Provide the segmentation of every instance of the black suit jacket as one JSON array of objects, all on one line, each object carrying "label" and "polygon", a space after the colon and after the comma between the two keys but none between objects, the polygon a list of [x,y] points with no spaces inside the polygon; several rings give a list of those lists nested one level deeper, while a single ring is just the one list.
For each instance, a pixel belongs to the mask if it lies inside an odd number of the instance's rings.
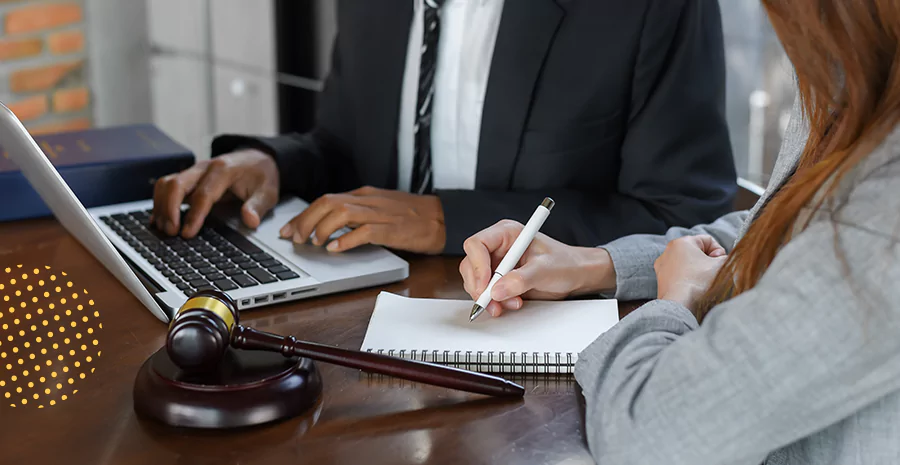
[{"label": "black suit jacket", "polygon": [[[736,179],[725,115],[725,64],[720,12],[717,0],[506,0],[500,25],[484,103],[475,190],[439,190],[446,221],[448,254],[461,253],[464,239],[506,217],[525,222],[545,195],[555,198],[557,205],[541,231],[568,244],[594,246],[631,233],[660,233],[674,225],[692,225],[710,221],[729,211],[736,191]],[[398,115],[412,9],[410,0],[341,0],[338,7],[339,31],[333,54],[333,67],[321,96],[316,127],[311,132],[263,139],[229,134],[213,140],[213,156],[250,144],[276,156],[283,189],[310,201],[325,193],[345,191],[364,185],[396,189]]]}]

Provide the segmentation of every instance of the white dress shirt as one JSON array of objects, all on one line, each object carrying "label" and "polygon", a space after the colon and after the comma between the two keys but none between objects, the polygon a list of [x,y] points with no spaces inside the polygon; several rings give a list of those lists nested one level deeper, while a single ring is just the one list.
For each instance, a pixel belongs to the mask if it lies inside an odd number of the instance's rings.
[{"label": "white dress shirt", "polygon": [[[433,185],[435,189],[474,189],[483,104],[504,0],[446,0],[441,8],[440,31],[435,74],[435,91],[432,109],[432,157]],[[410,32],[401,99],[398,133],[398,189],[409,192],[414,161],[414,132],[424,20],[422,12],[423,0],[413,0],[414,14]]]}]

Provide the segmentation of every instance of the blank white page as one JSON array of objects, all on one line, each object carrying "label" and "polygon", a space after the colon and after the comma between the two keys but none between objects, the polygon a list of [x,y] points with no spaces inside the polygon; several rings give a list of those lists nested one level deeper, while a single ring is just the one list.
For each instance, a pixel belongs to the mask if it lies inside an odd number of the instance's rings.
[{"label": "blank white page", "polygon": [[495,352],[579,353],[603,333],[619,321],[617,300],[527,301],[521,310],[509,311],[496,318],[484,313],[473,322],[468,320],[474,302],[466,300],[414,299],[383,292],[378,297],[361,350],[405,350]]}]

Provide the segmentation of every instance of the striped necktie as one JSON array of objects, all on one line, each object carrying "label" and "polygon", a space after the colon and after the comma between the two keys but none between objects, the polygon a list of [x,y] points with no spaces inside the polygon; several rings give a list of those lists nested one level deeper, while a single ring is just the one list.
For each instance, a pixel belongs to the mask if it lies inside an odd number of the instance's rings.
[{"label": "striped necktie", "polygon": [[437,49],[440,32],[440,8],[445,0],[423,0],[423,43],[421,49],[420,71],[418,87],[418,93],[414,131],[414,160],[411,184],[411,192],[418,194],[430,194],[433,190],[433,179],[431,133],[432,107],[434,92],[434,80],[437,58]]}]

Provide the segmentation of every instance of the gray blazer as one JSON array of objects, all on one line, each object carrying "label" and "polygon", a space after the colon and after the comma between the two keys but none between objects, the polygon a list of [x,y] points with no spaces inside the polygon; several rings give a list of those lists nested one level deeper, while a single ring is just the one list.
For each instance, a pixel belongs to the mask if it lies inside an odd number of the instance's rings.
[{"label": "gray blazer", "polygon": [[[600,464],[747,464],[900,464],[900,264],[896,245],[900,231],[900,134],[899,128],[838,187],[839,203],[832,209],[815,212],[810,227],[786,243],[755,289],[714,308],[701,327],[687,309],[670,301],[651,301],[622,320],[579,355],[575,373],[586,399],[586,436],[593,456]],[[606,245],[617,269],[617,299],[655,299],[657,290],[653,264],[671,238],[693,234],[711,234],[729,251],[773,192],[791,176],[809,131],[797,106],[769,188],[753,211],[730,214],[711,224],[690,229],[671,229],[666,236],[629,236]]]}]

